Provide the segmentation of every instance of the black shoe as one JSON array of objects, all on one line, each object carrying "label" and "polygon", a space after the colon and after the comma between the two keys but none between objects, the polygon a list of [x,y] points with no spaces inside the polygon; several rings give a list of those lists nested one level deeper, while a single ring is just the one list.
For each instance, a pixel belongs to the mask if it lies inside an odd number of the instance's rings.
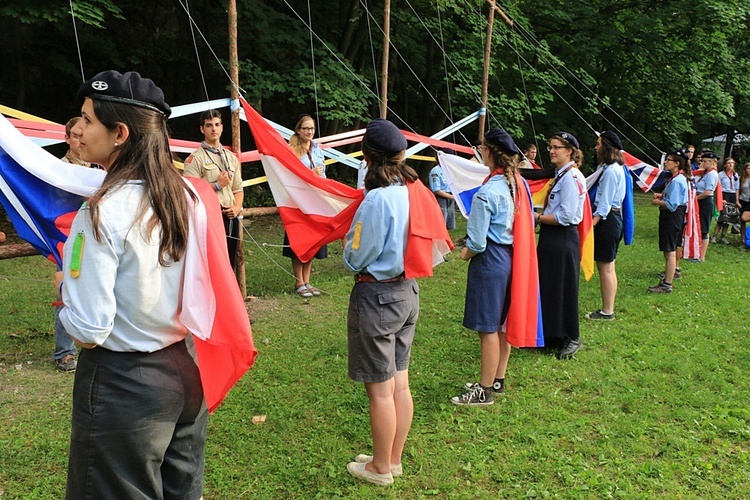
[{"label": "black shoe", "polygon": [[451,403],[458,406],[469,406],[482,407],[491,405],[495,402],[491,388],[484,389],[478,382],[472,388],[470,391],[464,394],[451,398]]},{"label": "black shoe", "polygon": [[581,347],[581,343],[580,340],[574,340],[568,339],[563,345],[563,346],[557,353],[557,358],[562,360],[563,359],[569,359],[573,357],[578,351]]},{"label": "black shoe", "polygon": [[[499,382],[493,382],[491,388],[493,394],[498,395],[504,393],[504,385]],[[467,390],[473,389],[477,383],[466,382],[463,387]]]},{"label": "black shoe", "polygon": [[74,356],[70,354],[60,359],[54,359],[54,363],[56,367],[59,371],[66,372],[72,372],[76,370],[77,364]]},{"label": "black shoe", "polygon": [[590,312],[585,314],[585,319],[594,320],[614,320],[615,318],[614,313],[606,314],[599,310],[596,311]]}]

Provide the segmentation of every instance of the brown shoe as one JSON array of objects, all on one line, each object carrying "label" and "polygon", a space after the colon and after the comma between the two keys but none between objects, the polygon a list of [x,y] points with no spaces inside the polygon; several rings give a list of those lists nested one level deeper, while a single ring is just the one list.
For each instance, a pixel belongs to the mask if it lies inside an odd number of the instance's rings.
[{"label": "brown shoe", "polygon": [[77,364],[74,355],[69,354],[60,359],[55,359],[54,362],[56,367],[59,371],[66,372],[72,372],[76,370]]}]

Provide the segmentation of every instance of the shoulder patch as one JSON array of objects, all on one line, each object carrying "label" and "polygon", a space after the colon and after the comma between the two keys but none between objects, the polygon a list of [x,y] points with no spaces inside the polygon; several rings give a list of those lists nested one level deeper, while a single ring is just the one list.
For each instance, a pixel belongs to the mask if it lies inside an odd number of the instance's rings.
[{"label": "shoulder patch", "polygon": [[185,164],[190,164],[192,161],[194,157],[194,155],[192,154],[185,160]]}]

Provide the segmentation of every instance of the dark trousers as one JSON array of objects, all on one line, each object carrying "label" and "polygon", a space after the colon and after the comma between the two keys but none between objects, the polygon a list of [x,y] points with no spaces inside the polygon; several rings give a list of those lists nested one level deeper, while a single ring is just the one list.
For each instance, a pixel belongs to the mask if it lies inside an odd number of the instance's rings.
[{"label": "dark trousers", "polygon": [[204,450],[208,416],[197,366],[187,347],[190,341],[182,341],[152,353],[123,353],[110,351],[103,348],[83,349],[79,358],[74,385],[71,441],[66,496],[67,500],[90,499],[198,499],[203,495]]},{"label": "dark trousers", "polygon": [[579,233],[576,226],[555,226],[542,224],[540,228],[540,232],[537,250],[540,288],[545,345],[549,347],[557,347],[567,339],[578,340],[580,336],[579,327],[578,306],[580,259]]},{"label": "dark trousers", "polygon": [[237,258],[237,253],[241,223],[241,219],[237,218],[231,219],[225,216],[223,216],[224,227],[227,238],[227,244],[229,259],[233,270],[236,270]]}]

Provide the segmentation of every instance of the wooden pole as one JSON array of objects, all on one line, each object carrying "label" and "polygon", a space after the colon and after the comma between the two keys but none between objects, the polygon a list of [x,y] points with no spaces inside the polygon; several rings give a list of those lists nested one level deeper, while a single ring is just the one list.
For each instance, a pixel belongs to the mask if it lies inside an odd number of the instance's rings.
[{"label": "wooden pole", "polygon": [[[239,94],[239,75],[237,29],[237,17],[236,0],[228,0],[228,31],[229,53],[229,65],[230,77],[233,84],[230,90],[230,94],[232,102],[237,104],[231,115],[232,149],[238,156],[241,150],[240,119],[240,108],[238,104]],[[243,219],[237,218],[240,224],[239,239],[237,247],[236,270],[235,268],[236,277],[243,299],[247,296],[246,284],[244,250],[243,239]]]},{"label": "wooden pole", "polygon": [[390,0],[385,0],[384,13],[384,36],[381,76],[381,95],[380,118],[387,118],[388,94],[388,71],[389,57],[390,35]]},{"label": "wooden pole", "polygon": [[486,36],[484,54],[484,61],[482,81],[482,88],[481,95],[482,109],[478,119],[478,138],[481,142],[484,136],[488,95],[488,86],[490,62],[491,46],[493,27],[494,22],[495,4],[494,0],[487,0],[490,7],[486,32]]}]

